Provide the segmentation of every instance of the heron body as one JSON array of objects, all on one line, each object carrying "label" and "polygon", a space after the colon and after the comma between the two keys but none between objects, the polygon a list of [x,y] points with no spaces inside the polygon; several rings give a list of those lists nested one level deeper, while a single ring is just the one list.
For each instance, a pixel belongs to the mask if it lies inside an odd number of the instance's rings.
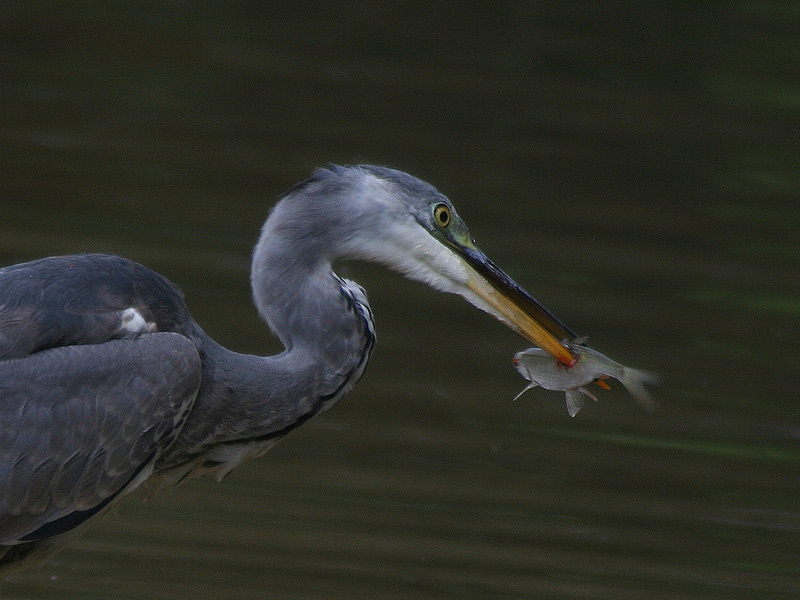
[{"label": "heron body", "polygon": [[251,281],[256,308],[286,349],[276,356],[262,357],[232,352],[213,341],[190,316],[179,289],[153,270],[118,256],[94,254],[52,257],[0,269],[0,576],[45,558],[71,531],[150,478],[168,486],[207,472],[222,478],[245,459],[259,455],[299,425],[335,404],[363,374],[375,341],[372,315],[363,288],[335,274],[332,264],[341,258],[378,261],[443,291],[457,293],[541,345],[562,362],[572,359],[562,342],[573,334],[479,253],[448,199],[428,184],[402,172],[380,167],[357,166],[324,168],[290,190],[272,210],[253,254]]}]

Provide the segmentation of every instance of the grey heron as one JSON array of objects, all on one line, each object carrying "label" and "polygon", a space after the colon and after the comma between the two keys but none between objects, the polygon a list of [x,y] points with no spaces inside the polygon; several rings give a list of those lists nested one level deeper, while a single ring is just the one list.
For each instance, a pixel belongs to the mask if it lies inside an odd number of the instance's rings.
[{"label": "grey heron", "polygon": [[449,199],[428,184],[405,173],[380,166],[324,167],[288,191],[270,212],[252,256],[251,285],[257,311],[286,349],[280,355],[265,357],[240,354],[220,346],[191,318],[179,290],[161,275],[137,263],[114,255],[92,254],[50,257],[0,269],[0,576],[42,561],[81,525],[148,479],[169,486],[198,475],[213,474],[221,478],[246,459],[260,455],[304,421],[334,405],[362,376],[375,341],[372,314],[363,288],[333,272],[333,264],[340,259],[374,260],[444,292],[455,293],[500,320],[568,366],[575,361],[567,346],[576,336],[480,252]]}]

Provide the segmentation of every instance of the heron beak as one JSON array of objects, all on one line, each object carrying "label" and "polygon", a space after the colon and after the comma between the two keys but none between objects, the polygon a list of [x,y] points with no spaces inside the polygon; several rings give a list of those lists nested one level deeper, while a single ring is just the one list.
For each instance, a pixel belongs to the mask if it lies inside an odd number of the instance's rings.
[{"label": "heron beak", "polygon": [[469,277],[466,285],[493,308],[508,326],[554,357],[564,366],[573,366],[577,360],[565,344],[575,339],[576,335],[519,285],[508,276],[477,248],[459,245],[458,253],[469,268]]}]

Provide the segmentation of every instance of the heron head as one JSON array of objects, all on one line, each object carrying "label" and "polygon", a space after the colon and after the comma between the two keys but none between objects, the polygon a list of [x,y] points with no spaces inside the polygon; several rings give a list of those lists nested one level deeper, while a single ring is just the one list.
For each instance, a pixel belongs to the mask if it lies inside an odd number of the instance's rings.
[{"label": "heron head", "polygon": [[292,214],[302,215],[303,223],[294,224],[294,234],[301,229],[306,240],[315,240],[315,249],[306,254],[316,260],[332,261],[338,258],[355,258],[378,262],[442,291],[460,295],[477,307],[487,312],[549,353],[563,364],[570,365],[576,361],[565,344],[576,338],[574,334],[479,250],[466,225],[459,216],[449,199],[429,184],[403,172],[383,167],[361,165],[344,167],[335,166],[319,170],[309,179],[292,189],[274,210],[289,213],[277,220],[291,228]]}]

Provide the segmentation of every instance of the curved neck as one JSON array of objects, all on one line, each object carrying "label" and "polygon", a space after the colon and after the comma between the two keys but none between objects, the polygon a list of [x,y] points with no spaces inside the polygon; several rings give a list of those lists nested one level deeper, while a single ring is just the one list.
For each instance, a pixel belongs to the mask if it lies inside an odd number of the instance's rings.
[{"label": "curved neck", "polygon": [[337,276],[332,269],[332,261],[345,255],[353,257],[352,237],[342,233],[356,229],[348,219],[361,218],[358,212],[334,211],[338,218],[330,218],[330,211],[312,218],[308,215],[329,206],[325,203],[290,195],[278,203],[265,223],[253,256],[251,275],[253,298],[260,315],[286,348],[282,354],[267,358],[238,354],[221,347],[198,328],[196,338],[203,363],[203,380],[195,403],[178,439],[162,462],[167,465],[185,463],[216,446],[279,437],[318,412],[331,406],[350,389],[363,373],[375,340],[372,318],[365,294],[359,286]]},{"label": "curved neck", "polygon": [[277,356],[265,357],[236,353],[219,345],[198,327],[196,337],[203,365],[203,379],[196,401],[179,437],[161,462],[165,467],[186,462],[217,445],[254,441],[277,440],[315,414],[329,408],[351,389],[364,372],[375,341],[371,312],[362,289],[355,284],[340,278],[331,270],[285,269],[285,263],[277,258],[265,261],[263,255],[253,269],[253,288],[259,312],[287,348]]}]

